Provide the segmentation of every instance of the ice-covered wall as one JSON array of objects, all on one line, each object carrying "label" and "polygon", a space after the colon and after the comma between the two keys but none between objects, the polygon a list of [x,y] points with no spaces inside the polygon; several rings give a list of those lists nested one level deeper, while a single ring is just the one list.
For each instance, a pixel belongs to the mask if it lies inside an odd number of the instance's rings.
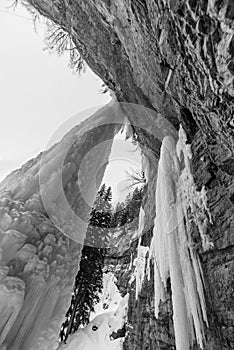
[{"label": "ice-covered wall", "polygon": [[[194,341],[198,343],[201,349],[204,349],[205,339],[204,330],[208,325],[204,292],[204,281],[200,262],[190,235],[190,223],[193,219],[198,226],[204,249],[210,249],[212,244],[206,235],[206,222],[209,218],[209,213],[204,189],[200,192],[196,191],[192,175],[190,171],[190,164],[191,152],[183,129],[181,127],[177,147],[173,138],[169,136],[164,138],[162,144],[160,158],[158,166],[158,174],[156,190],[156,213],[152,244],[150,250],[150,255],[154,262],[155,316],[159,318],[160,301],[164,301],[167,288],[167,284],[168,278],[170,278],[172,294],[173,316],[176,346],[176,350],[188,350]],[[187,216],[190,211],[190,217]]]},{"label": "ice-covered wall", "polygon": [[137,251],[137,256],[134,260],[133,264],[135,267],[134,276],[136,280],[136,300],[138,297],[140,292],[141,292],[143,281],[144,283],[146,264],[146,256],[149,250],[149,248],[141,245],[141,238],[139,238],[138,246]]},{"label": "ice-covered wall", "polygon": [[[134,272],[130,280],[130,284],[131,283],[135,280],[136,280],[136,299],[138,299],[139,294],[141,291],[142,285],[144,281],[145,276],[146,262],[146,256],[149,250],[149,248],[144,246],[142,246],[142,237],[144,228],[145,220],[145,212],[141,205],[139,215],[138,230],[137,232],[138,240],[137,255],[133,262],[132,261],[134,268]],[[129,268],[131,269],[131,264]]]},{"label": "ice-covered wall", "polygon": [[2,252],[0,263],[0,349],[29,350],[47,349],[54,350],[57,346],[58,332],[70,299],[74,277],[78,268],[80,246],[64,236],[42,212],[35,206],[28,210],[24,201],[13,199],[10,194],[5,193],[0,201],[0,212],[7,211],[12,220],[5,231],[1,231],[0,238],[0,244]]},{"label": "ice-covered wall", "polygon": [[[1,194],[0,199],[0,350],[53,350],[57,348],[59,330],[70,301],[75,276],[78,270],[80,254],[85,233],[86,221],[98,188],[101,183],[110,152],[114,135],[118,132],[120,126],[112,122],[117,120],[114,109],[107,106],[73,129],[60,142],[44,153],[42,163],[42,155],[28,162],[21,168],[9,175],[0,185]],[[70,213],[81,221],[83,225],[77,225],[77,221],[72,221]],[[79,172],[82,164],[82,169],[80,177]],[[86,197],[82,197],[83,191]]]}]

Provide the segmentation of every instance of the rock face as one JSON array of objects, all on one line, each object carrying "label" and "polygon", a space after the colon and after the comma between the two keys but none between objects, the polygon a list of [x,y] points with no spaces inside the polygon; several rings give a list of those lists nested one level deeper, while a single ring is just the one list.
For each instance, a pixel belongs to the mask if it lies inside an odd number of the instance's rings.
[{"label": "rock face", "polygon": [[203,131],[206,145],[213,141],[209,151],[219,166],[231,163],[233,140],[233,120],[232,116],[234,91],[233,86],[233,36],[234,32],[233,23],[233,0],[222,0],[199,1],[187,0],[180,1],[161,0],[157,1],[131,0],[127,2],[123,0],[94,0],[88,2],[84,0],[64,1],[27,0],[27,2],[41,13],[69,32],[84,58],[91,67],[115,93],[119,101],[138,103],[155,110],[177,125],[179,120],[185,124],[192,138],[198,128]]},{"label": "rock face", "polygon": [[[0,339],[0,349],[9,350],[52,350],[58,348],[58,334],[70,301],[74,280],[79,267],[80,254],[87,224],[85,220],[89,215],[91,208],[89,204],[93,202],[102,179],[110,152],[113,137],[120,127],[110,123],[111,117],[107,112],[108,106],[73,129],[57,144],[41,155],[25,164],[22,168],[9,175],[0,185],[1,192],[0,199]],[[85,163],[79,179],[78,172],[86,154],[88,158],[85,160],[92,165],[92,169],[88,168]],[[89,153],[90,148],[95,148],[96,144],[100,145],[94,153]],[[74,217],[82,223],[78,226],[76,221],[70,221]],[[82,198],[82,191],[86,192],[87,198]],[[91,179],[96,186],[90,186]],[[66,197],[65,207],[62,196]],[[89,180],[86,184],[84,179]]]},{"label": "rock face", "polygon": [[[233,274],[234,268],[234,232],[233,228],[234,198],[234,158],[233,151],[234,121],[233,117],[234,103],[233,77],[234,73],[234,5],[232,0],[146,0],[57,0],[27,0],[29,4],[69,33],[84,58],[91,67],[115,93],[118,100],[140,104],[150,108],[170,121],[176,127],[181,123],[192,146],[192,170],[198,190],[205,186],[207,191],[209,208],[213,223],[208,225],[207,232],[214,244],[214,248],[207,252],[202,251],[200,238],[196,227],[191,228],[191,233],[201,260],[206,284],[206,295],[210,327],[208,341],[208,349],[216,350],[229,350],[234,348]],[[161,308],[159,321],[154,318],[153,281],[144,283],[138,302],[135,301],[135,291],[130,291],[129,321],[133,328],[129,328],[129,335],[124,348],[133,350],[174,349],[170,287],[165,304]],[[149,169],[148,196],[145,205],[147,227],[143,241],[149,246],[154,216],[154,192],[156,177],[156,167],[159,147],[141,130],[135,129],[138,141],[150,160]],[[119,283],[125,290],[129,276],[130,250],[117,256],[112,256],[109,260],[118,261],[116,274],[119,278]],[[29,209],[38,205],[38,198],[33,197],[35,192],[28,181],[27,191],[17,190],[18,198],[23,197]],[[2,229],[9,230],[19,218],[4,212]],[[31,230],[35,234],[44,234],[44,220],[39,233]],[[30,269],[36,263],[32,261],[26,269]],[[34,164],[30,163],[26,166],[33,168]]]}]

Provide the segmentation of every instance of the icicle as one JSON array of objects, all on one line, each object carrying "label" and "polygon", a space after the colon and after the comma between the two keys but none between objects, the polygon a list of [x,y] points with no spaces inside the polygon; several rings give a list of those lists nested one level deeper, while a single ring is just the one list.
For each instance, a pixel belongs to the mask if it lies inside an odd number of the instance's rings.
[{"label": "icicle", "polygon": [[[204,322],[208,325],[203,287],[203,280],[202,271],[199,259],[194,250],[189,231],[190,222],[187,214],[189,209],[193,216],[193,220],[197,224],[205,249],[208,243],[204,240],[209,237],[205,235],[208,218],[211,220],[207,204],[207,199],[205,189],[200,192],[196,191],[195,185],[190,168],[190,160],[192,156],[191,149],[187,142],[186,134],[180,127],[179,139],[176,146],[172,137],[166,137],[162,143],[160,158],[158,166],[158,173],[156,189],[156,215],[154,224],[153,237],[151,244],[149,256],[154,259],[155,314],[158,318],[160,301],[164,301],[167,278],[170,277],[172,293],[173,317],[176,345],[176,350],[188,350],[195,339],[202,350],[204,343]],[[148,260],[148,279],[150,276],[150,263]],[[179,170],[182,163],[183,169]]]},{"label": "icicle", "polygon": [[140,210],[139,215],[138,232],[138,235],[141,236],[143,232],[144,228],[145,216],[145,212],[143,208],[141,206]]},{"label": "icicle", "polygon": [[[193,252],[191,244],[189,244],[184,225],[182,220],[178,221],[178,249],[180,257],[181,266],[184,283],[184,291],[186,302],[187,310],[187,314],[191,324],[190,332],[193,333],[193,324],[194,326],[196,339],[201,348],[203,348],[204,330],[203,321],[204,317],[202,317],[200,306],[204,300],[201,300],[200,296],[198,293],[198,288],[197,286],[200,281],[200,276],[195,272],[193,264],[191,260],[191,255]],[[182,207],[181,205],[177,205],[177,215],[178,219],[183,218]],[[195,340],[193,335],[192,340]]]},{"label": "icicle", "polygon": [[131,252],[130,262],[128,270],[131,271],[133,264],[133,255]]},{"label": "icicle", "polygon": [[134,260],[133,265],[135,266],[135,270],[134,274],[136,279],[136,299],[138,299],[138,296],[142,288],[143,283],[145,275],[146,259],[146,255],[149,250],[149,248],[147,247],[141,246],[141,236],[139,239],[137,252],[137,256]]},{"label": "icicle", "polygon": [[203,272],[200,264],[200,260],[199,258],[191,248],[190,250],[191,257],[192,259],[193,267],[195,272],[195,276],[197,288],[197,291],[199,296],[199,300],[201,305],[202,313],[203,318],[207,326],[208,327],[209,327],[206,310],[205,297],[203,287]]},{"label": "icicle", "polygon": [[184,287],[179,255],[177,247],[176,237],[177,233],[177,215],[175,183],[176,175],[175,170],[175,144],[172,137],[165,137],[162,144],[160,161],[159,163],[158,186],[163,206],[156,208],[156,222],[158,219],[158,229],[160,233],[161,241],[163,241],[164,258],[160,252],[159,259],[159,270],[164,286],[166,286],[166,278],[168,275],[168,271],[165,271],[163,265],[166,255],[168,260],[169,272],[171,281],[173,312],[173,318],[175,333],[176,346],[177,350],[189,350],[189,339],[188,322],[185,299],[183,289]]},{"label": "icicle", "polygon": [[155,258],[154,265],[154,284],[155,298],[154,302],[155,310],[155,317],[158,318],[159,312],[159,307],[160,301],[165,301],[165,294],[164,287],[161,280],[160,273],[158,268],[156,259]]}]

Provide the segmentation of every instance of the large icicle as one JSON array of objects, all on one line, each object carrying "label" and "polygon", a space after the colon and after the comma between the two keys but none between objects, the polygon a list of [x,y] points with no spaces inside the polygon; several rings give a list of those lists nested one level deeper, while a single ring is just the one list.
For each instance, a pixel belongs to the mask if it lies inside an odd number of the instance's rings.
[{"label": "large icicle", "polygon": [[141,236],[143,232],[144,228],[145,220],[145,212],[143,208],[141,206],[139,214],[138,230],[138,236]]},{"label": "large icicle", "polygon": [[194,250],[189,231],[189,219],[187,213],[189,208],[193,219],[197,225],[200,233],[204,249],[209,249],[212,245],[206,234],[207,218],[211,219],[207,205],[207,200],[204,188],[201,192],[196,191],[194,181],[190,170],[191,148],[186,142],[186,135],[181,127],[179,135],[179,140],[176,147],[173,137],[165,137],[162,143],[158,172],[156,191],[156,215],[155,219],[153,237],[150,249],[150,257],[154,259],[155,311],[156,318],[158,317],[160,301],[164,301],[167,279],[169,276],[171,280],[173,311],[173,319],[175,332],[176,350],[188,350],[195,339],[202,350],[204,345],[204,321],[208,327],[203,286],[203,279],[200,261]]},{"label": "large icicle", "polygon": [[[161,151],[161,155],[159,163],[156,196],[156,212],[154,236],[154,255],[156,267],[159,269],[160,281],[158,281],[160,285],[155,287],[161,291],[162,285],[161,287],[161,280],[165,289],[166,287],[166,279],[170,276],[171,280],[173,311],[173,317],[177,350],[189,350],[189,341],[188,322],[186,308],[185,296],[183,290],[184,287],[179,254],[177,247],[177,238],[176,232],[177,228],[176,197],[175,180],[177,172],[176,173],[175,152],[175,144],[172,137],[166,137],[163,141]],[[157,298],[160,298],[157,291]]]},{"label": "large icicle", "polygon": [[144,228],[145,220],[145,212],[143,208],[141,207],[140,209],[138,227],[138,233],[139,241],[138,239],[137,257],[134,259],[133,264],[135,267],[134,273],[133,273],[132,277],[129,282],[132,283],[135,279],[136,281],[136,299],[138,299],[139,294],[141,291],[145,276],[146,262],[146,256],[149,250],[149,247],[142,246],[141,244],[142,240],[142,236]]},{"label": "large icicle", "polygon": [[135,274],[136,282],[136,299],[138,299],[138,296],[141,291],[145,276],[146,260],[146,255],[149,250],[149,247],[142,246],[141,243],[141,236],[139,239],[137,254],[137,256],[134,260],[133,264],[135,267],[134,276]]}]

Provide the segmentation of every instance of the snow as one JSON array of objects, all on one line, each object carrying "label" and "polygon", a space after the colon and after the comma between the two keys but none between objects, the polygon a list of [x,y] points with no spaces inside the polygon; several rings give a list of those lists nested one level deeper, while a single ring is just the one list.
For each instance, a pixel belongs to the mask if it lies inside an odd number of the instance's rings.
[{"label": "snow", "polygon": [[103,274],[103,289],[101,294],[100,295],[100,301],[95,307],[95,311],[91,316],[91,320],[95,317],[100,314],[102,314],[105,312],[115,311],[116,307],[121,303],[122,297],[120,293],[116,284],[117,280],[113,273],[112,272],[108,272]]},{"label": "snow", "polygon": [[[119,338],[115,340],[111,340],[111,334],[116,331],[122,328],[126,322],[128,305],[129,295],[127,294],[123,297],[121,297],[115,284],[116,280],[112,273],[104,274],[104,285],[103,292],[100,304],[96,309],[95,316],[87,326],[78,330],[75,334],[71,336],[67,343],[59,346],[58,350],[122,350],[124,338]],[[108,311],[100,313],[100,307],[104,303],[108,302],[109,304]]]},{"label": "snow", "polygon": [[[170,276],[171,283],[173,312],[173,319],[175,334],[176,350],[188,350],[195,340],[202,350],[204,347],[204,325],[208,326],[208,322],[206,312],[205,297],[203,287],[204,283],[202,270],[198,255],[195,252],[189,229],[191,220],[197,224],[201,237],[203,248],[205,250],[210,249],[213,245],[206,234],[208,219],[211,223],[211,218],[208,207],[206,193],[204,187],[200,192],[196,190],[194,180],[190,168],[190,163],[192,156],[190,145],[188,145],[186,135],[181,126],[179,134],[179,139],[176,146],[174,139],[170,136],[165,137],[162,143],[160,158],[158,166],[158,173],[156,189],[156,215],[154,224],[153,237],[150,249],[150,257],[154,263],[155,312],[155,315],[158,319],[160,307],[160,302],[165,301],[165,293],[167,286],[167,280]],[[150,264],[148,260],[148,278],[150,278]],[[188,210],[191,214],[192,218],[188,216]]]}]

